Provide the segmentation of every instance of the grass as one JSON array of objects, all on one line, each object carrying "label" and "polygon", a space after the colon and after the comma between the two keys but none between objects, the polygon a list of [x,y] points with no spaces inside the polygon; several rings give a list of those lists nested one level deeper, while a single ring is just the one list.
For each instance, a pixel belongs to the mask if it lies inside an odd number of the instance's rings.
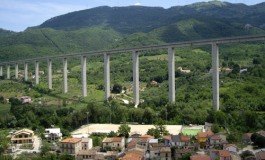
[{"label": "grass", "polygon": [[[148,56],[144,56],[139,59],[143,59],[146,58],[148,60],[168,60],[168,55],[166,54],[160,54],[162,55]],[[181,57],[177,56],[175,56],[175,61],[177,61],[178,62],[183,60]]]},{"label": "grass", "polygon": [[9,112],[10,108],[10,104],[0,104],[0,116],[3,115],[7,114]]},{"label": "grass", "polygon": [[202,132],[202,128],[185,128],[185,126],[182,130],[183,135],[196,136],[198,132]]}]

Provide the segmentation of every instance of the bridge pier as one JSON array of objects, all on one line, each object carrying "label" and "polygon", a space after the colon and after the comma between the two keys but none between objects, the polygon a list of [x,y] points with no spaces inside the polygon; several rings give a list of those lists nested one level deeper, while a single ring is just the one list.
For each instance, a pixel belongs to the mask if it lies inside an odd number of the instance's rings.
[{"label": "bridge pier", "polygon": [[0,66],[0,76],[3,76],[3,66]]},{"label": "bridge pier", "polygon": [[134,99],[135,107],[136,109],[139,104],[139,55],[138,51],[133,51],[133,85]]},{"label": "bridge pier", "polygon": [[87,96],[87,76],[86,72],[87,74],[86,69],[86,56],[82,56],[81,59],[81,67],[82,81],[82,96],[85,97]]},{"label": "bridge pier", "polygon": [[37,61],[35,61],[35,84],[39,84],[39,62]]},{"label": "bridge pier", "polygon": [[28,79],[28,63],[26,61],[24,64],[24,80],[27,81]]},{"label": "bridge pier", "polygon": [[169,78],[169,100],[171,103],[175,103],[175,56],[174,49],[172,48],[168,48],[168,70],[169,74],[168,72]]},{"label": "bridge pier", "polygon": [[51,91],[52,87],[52,60],[50,59],[48,59],[48,89],[50,89]]},{"label": "bridge pier", "polygon": [[105,91],[105,100],[109,100],[108,99],[110,96],[110,54],[109,56],[106,52],[104,55],[104,75]]},{"label": "bridge pier", "polygon": [[15,79],[18,79],[18,63],[16,63],[15,66]]},{"label": "bridge pier", "polygon": [[67,74],[68,70],[67,72],[67,58],[64,58],[63,61],[63,93],[67,93],[68,91]]},{"label": "bridge pier", "polygon": [[8,63],[7,68],[7,79],[10,79],[10,65]]},{"label": "bridge pier", "polygon": [[214,43],[212,43],[212,73],[213,71],[212,76],[213,81],[212,79],[213,93],[213,109],[215,110],[219,110],[219,49],[218,44]]}]

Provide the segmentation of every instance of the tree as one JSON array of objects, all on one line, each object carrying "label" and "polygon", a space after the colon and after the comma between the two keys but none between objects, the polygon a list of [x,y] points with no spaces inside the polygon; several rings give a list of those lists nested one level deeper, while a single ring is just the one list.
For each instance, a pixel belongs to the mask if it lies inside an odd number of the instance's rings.
[{"label": "tree", "polygon": [[256,145],[261,148],[265,147],[265,138],[262,136],[256,133],[254,133],[253,135],[252,133],[251,139],[254,143]]},{"label": "tree", "polygon": [[148,129],[147,134],[148,135],[154,136],[156,138],[160,138],[161,136],[159,130],[155,128],[150,128],[152,129]]},{"label": "tree", "polygon": [[214,123],[211,128],[214,133],[218,133],[220,130],[220,129],[219,125]]},{"label": "tree", "polygon": [[112,93],[117,93],[115,94],[121,93],[122,89],[122,85],[118,84],[114,84],[112,91]]},{"label": "tree", "polygon": [[127,139],[129,136],[129,132],[130,134],[131,126],[130,128],[128,124],[121,124],[119,127],[118,131],[117,131],[120,136],[125,136]]},{"label": "tree", "polygon": [[254,156],[254,155],[251,151],[247,150],[245,151],[243,151],[240,155],[241,158],[244,159],[246,159],[244,158],[250,156]]}]

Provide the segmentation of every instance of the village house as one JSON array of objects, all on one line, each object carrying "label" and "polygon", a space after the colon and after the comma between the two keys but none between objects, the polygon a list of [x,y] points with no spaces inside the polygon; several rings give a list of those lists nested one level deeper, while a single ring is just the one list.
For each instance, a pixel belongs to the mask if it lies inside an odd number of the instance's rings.
[{"label": "village house", "polygon": [[183,155],[189,154],[194,155],[195,153],[195,151],[191,149],[176,149],[174,153],[175,158],[176,160],[181,159]]},{"label": "village house", "polygon": [[265,150],[262,150],[256,153],[255,154],[257,160],[265,160]]},{"label": "village house", "polygon": [[222,146],[228,143],[226,140],[226,136],[225,135],[217,134],[213,134],[215,135],[208,136],[208,147],[212,148],[216,148],[219,147],[220,149],[224,147]]},{"label": "village house", "polygon": [[226,150],[230,151],[228,152],[233,152],[237,153],[237,146],[234,144],[225,144],[223,149]]},{"label": "village house", "polygon": [[81,144],[82,139],[80,138],[68,138],[61,141],[61,151],[62,153],[66,153],[72,155],[76,157],[79,151],[82,150],[82,142]]},{"label": "village house", "polygon": [[207,155],[199,154],[197,154],[192,156],[191,155],[190,160],[211,160],[209,156]]},{"label": "village house", "polygon": [[189,136],[177,135],[171,135],[170,142],[170,146],[183,147],[188,147],[190,144],[190,138]]},{"label": "village house", "polygon": [[[149,155],[146,156],[150,159],[160,159],[160,155],[161,157],[160,152],[162,147],[166,147],[165,146],[164,144],[152,143],[150,143],[150,140],[149,142],[149,146],[148,151]],[[156,139],[152,139],[154,140]],[[156,141],[152,141],[154,142]]]},{"label": "village house", "polygon": [[171,136],[172,135],[167,135],[162,137],[164,142],[165,147],[166,146],[170,146]]},{"label": "village house", "polygon": [[62,134],[60,130],[60,128],[47,128],[46,130],[45,128],[44,136],[47,140],[47,141],[51,142],[52,141],[60,141],[62,138]]},{"label": "village house", "polygon": [[181,67],[176,68],[181,71],[179,72],[186,73],[190,73],[192,71],[190,70],[183,70],[183,68]]},{"label": "village house", "polygon": [[11,143],[14,144],[33,144],[34,142],[34,132],[32,130],[26,129],[22,129],[20,130],[15,132],[8,136],[9,137],[11,137]]},{"label": "village house", "polygon": [[108,146],[114,149],[119,149],[123,150],[125,146],[125,139],[122,137],[114,137],[112,138],[104,138],[102,142],[103,144],[103,148],[106,148]]},{"label": "village house", "polygon": [[22,104],[29,103],[33,102],[32,101],[32,98],[28,96],[23,96],[19,98],[21,99],[20,100]]},{"label": "village house", "polygon": [[93,145],[93,142],[91,138],[82,138],[81,142],[82,144],[82,150],[87,150],[92,149]]},{"label": "village house", "polygon": [[185,136],[181,135],[180,137],[181,143],[182,148],[183,147],[187,147],[190,146],[190,137],[189,136]]},{"label": "village house", "polygon": [[171,135],[170,145],[173,146],[180,147],[182,143],[181,144],[180,136],[178,135]]},{"label": "village house", "polygon": [[210,131],[211,132],[201,132],[197,133],[197,141],[200,146],[206,146],[207,142],[207,139],[208,137],[213,135],[214,134]]},{"label": "village house", "polygon": [[158,82],[157,82],[153,80],[152,80],[150,84],[152,87],[157,87],[158,86]]},{"label": "village house", "polygon": [[116,160],[118,157],[118,152],[116,151],[107,151],[104,155],[104,159],[107,160]]},{"label": "village house", "polygon": [[126,153],[125,156],[124,156],[118,159],[121,160],[144,160],[144,153],[140,151],[130,151]]},{"label": "village house", "polygon": [[231,156],[229,151],[225,150],[210,150],[210,158],[214,160],[214,159],[225,160],[231,160]]},{"label": "village house", "polygon": [[160,150],[160,160],[172,160],[171,152],[171,148],[169,147],[161,147]]},{"label": "village house", "polygon": [[80,150],[77,154],[77,158],[75,159],[80,160],[95,159],[96,153],[96,151],[94,150]]}]

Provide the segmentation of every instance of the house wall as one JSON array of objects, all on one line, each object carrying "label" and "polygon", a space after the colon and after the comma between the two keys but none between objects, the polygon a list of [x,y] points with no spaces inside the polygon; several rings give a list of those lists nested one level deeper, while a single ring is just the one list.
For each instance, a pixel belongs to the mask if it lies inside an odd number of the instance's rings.
[{"label": "house wall", "polygon": [[230,146],[225,149],[231,152],[237,152],[237,148],[233,146]]},{"label": "house wall", "polygon": [[61,148],[63,153],[66,153],[76,156],[78,152],[82,149],[82,145],[81,142],[77,142],[79,143],[62,143]]},{"label": "house wall", "polygon": [[95,155],[81,155],[83,154],[77,156],[77,160],[91,159],[95,159]]},{"label": "house wall", "polygon": [[164,152],[160,153],[160,160],[172,160],[171,156],[171,152]]}]

